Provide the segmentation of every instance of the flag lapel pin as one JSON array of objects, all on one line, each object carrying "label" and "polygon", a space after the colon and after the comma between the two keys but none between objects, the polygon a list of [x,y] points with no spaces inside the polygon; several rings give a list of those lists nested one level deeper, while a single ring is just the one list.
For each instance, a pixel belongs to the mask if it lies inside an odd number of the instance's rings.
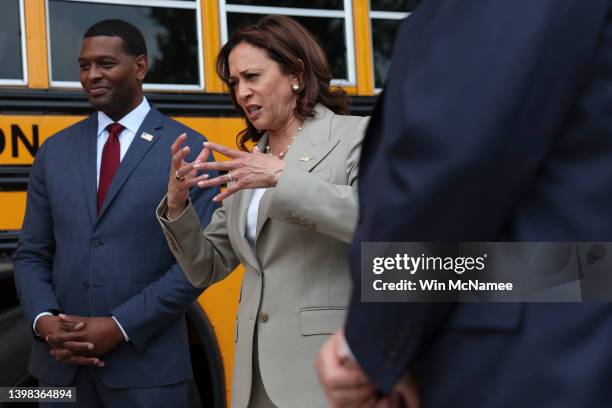
[{"label": "flag lapel pin", "polygon": [[143,132],[140,137],[145,140],[149,142],[151,142],[153,140],[154,136],[146,132]]}]

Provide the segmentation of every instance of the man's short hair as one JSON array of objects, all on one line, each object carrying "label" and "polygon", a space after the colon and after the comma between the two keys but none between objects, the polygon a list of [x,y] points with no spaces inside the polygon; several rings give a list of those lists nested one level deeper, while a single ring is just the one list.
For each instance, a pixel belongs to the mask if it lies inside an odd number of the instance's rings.
[{"label": "man's short hair", "polygon": [[134,56],[147,55],[147,52],[145,40],[140,30],[130,23],[117,19],[110,19],[108,20],[104,20],[94,24],[84,34],[83,38],[102,36],[120,37],[123,42],[125,51],[129,54]]}]

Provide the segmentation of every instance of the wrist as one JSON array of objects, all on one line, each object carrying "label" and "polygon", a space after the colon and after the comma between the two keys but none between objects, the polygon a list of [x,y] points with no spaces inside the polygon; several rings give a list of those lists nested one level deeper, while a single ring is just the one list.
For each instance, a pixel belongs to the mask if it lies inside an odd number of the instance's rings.
[{"label": "wrist", "polygon": [[109,317],[111,318],[112,324],[114,328],[113,332],[114,334],[113,339],[114,337],[114,343],[117,345],[127,341],[126,336],[119,323],[114,316]]},{"label": "wrist", "polygon": [[165,214],[167,219],[170,221],[172,221],[178,218],[184,212],[187,207],[190,201],[186,200],[185,201],[178,205],[173,203],[171,204],[169,200],[168,203]]},{"label": "wrist", "polygon": [[48,324],[51,320],[55,318],[55,316],[49,315],[44,315],[39,318],[34,328],[35,333],[40,337],[44,339],[48,334],[50,334],[48,331]]},{"label": "wrist", "polygon": [[165,215],[167,220],[172,221],[176,220],[180,215],[184,209],[183,210],[173,209],[168,208]]}]

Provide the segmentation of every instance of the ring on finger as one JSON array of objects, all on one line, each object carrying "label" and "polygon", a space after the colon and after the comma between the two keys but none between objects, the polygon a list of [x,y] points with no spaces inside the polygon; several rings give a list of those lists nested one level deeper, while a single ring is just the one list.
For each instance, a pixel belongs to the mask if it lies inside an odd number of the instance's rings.
[{"label": "ring on finger", "polygon": [[232,182],[236,180],[232,177],[231,172],[232,171],[228,171],[227,174],[228,178],[228,182]]},{"label": "ring on finger", "polygon": [[176,170],[175,175],[176,180],[177,180],[181,181],[185,179],[185,176],[183,175],[179,175],[179,170]]}]

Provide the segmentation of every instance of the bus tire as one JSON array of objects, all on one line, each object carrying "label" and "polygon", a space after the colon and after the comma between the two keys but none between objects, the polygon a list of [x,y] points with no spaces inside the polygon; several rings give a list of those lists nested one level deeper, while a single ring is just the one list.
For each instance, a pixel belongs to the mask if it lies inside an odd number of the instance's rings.
[{"label": "bus tire", "polygon": [[207,407],[216,408],[226,408],[226,403],[225,382],[223,362],[214,331],[210,322],[204,311],[196,301],[188,307],[186,315],[190,334],[190,350],[196,388],[199,395],[195,396],[191,391],[189,399],[189,406]]}]

